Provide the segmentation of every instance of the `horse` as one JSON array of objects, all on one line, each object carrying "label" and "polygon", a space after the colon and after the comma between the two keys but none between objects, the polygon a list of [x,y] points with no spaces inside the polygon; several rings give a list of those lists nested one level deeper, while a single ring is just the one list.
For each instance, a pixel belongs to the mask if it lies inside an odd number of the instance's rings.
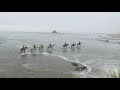
[{"label": "horse", "polygon": [[81,42],[80,42],[76,45],[79,46],[81,45]]},{"label": "horse", "polygon": [[34,44],[32,49],[31,50],[31,54],[33,50],[37,50],[35,49],[37,48]]},{"label": "horse", "polygon": [[20,49],[20,52],[25,53],[25,52],[27,48],[26,46],[25,48],[23,44],[23,48]]},{"label": "horse", "polygon": [[47,48],[48,50],[50,48],[51,50],[53,46],[54,48],[54,45],[50,44],[49,45]]},{"label": "horse", "polygon": [[41,47],[40,45],[39,50],[44,48],[44,47],[41,43]]},{"label": "horse", "polygon": [[50,44],[49,45],[47,48],[47,52],[49,53],[53,53],[52,47],[53,49],[54,45]]},{"label": "horse", "polygon": [[71,46],[72,47],[76,45],[76,44],[73,43]]},{"label": "horse", "polygon": [[65,45],[64,43],[63,47],[67,47],[68,45],[68,43],[67,45],[65,41]]}]

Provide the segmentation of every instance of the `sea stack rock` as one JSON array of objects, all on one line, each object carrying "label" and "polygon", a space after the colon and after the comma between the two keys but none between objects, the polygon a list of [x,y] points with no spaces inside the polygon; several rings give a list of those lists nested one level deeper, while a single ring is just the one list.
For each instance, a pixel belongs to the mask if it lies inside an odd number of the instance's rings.
[{"label": "sea stack rock", "polygon": [[57,33],[55,29],[52,33]]}]

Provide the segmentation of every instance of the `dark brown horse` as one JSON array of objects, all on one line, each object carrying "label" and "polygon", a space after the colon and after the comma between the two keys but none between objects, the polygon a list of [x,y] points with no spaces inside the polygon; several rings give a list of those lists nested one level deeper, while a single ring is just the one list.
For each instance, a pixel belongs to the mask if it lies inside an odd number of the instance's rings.
[{"label": "dark brown horse", "polygon": [[73,43],[71,46],[72,47],[76,45],[76,44]]},{"label": "dark brown horse", "polygon": [[20,52],[25,53],[25,52],[27,48],[26,46],[25,48],[23,44],[23,48],[20,49]]},{"label": "dark brown horse", "polygon": [[76,45],[79,46],[81,45],[81,42],[80,42]]},{"label": "dark brown horse", "polygon": [[64,43],[63,47],[67,47],[68,45],[68,43],[67,45],[65,41],[65,45]]}]

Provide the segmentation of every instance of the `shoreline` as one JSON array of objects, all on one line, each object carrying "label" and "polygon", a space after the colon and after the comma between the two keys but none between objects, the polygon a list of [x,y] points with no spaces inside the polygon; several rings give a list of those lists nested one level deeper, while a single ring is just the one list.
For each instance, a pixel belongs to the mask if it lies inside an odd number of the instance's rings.
[{"label": "shoreline", "polygon": [[[52,56],[38,55],[24,55],[19,57],[21,58],[20,62],[21,61],[18,65],[6,66],[9,68],[7,69],[6,67],[6,71],[4,68],[0,70],[1,71],[0,74],[0,78],[80,78],[80,77],[79,73],[82,72],[78,70],[77,72],[75,69],[76,67],[71,64],[73,62],[68,61],[64,61],[66,60],[60,58],[56,56]],[[83,65],[79,63],[78,62],[79,67],[83,67]],[[78,76],[77,74],[78,72]]]}]

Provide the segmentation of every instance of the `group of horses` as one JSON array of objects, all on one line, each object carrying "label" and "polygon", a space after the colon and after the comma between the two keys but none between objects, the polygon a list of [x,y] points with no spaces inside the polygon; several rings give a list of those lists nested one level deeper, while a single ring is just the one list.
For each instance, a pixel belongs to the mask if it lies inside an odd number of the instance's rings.
[{"label": "group of horses", "polygon": [[[38,49],[37,48],[40,50],[43,50],[44,46],[43,47],[42,43],[40,47],[36,47],[34,44],[32,49],[31,47],[31,54],[33,51],[34,49],[34,51]],[[23,46],[20,50],[21,53],[25,53],[26,49],[28,49],[28,47],[25,47],[23,44]],[[76,44],[74,42],[71,46],[71,48],[76,46],[77,44],[77,47],[81,45],[81,42],[80,42]],[[49,47],[48,45],[47,50],[50,49],[51,49],[56,45],[49,44]],[[68,45],[65,41],[65,45],[64,43],[63,48],[68,46],[69,44]]]},{"label": "group of horses", "polygon": [[[64,47],[66,47],[70,44],[66,44],[66,41],[64,45],[62,46]],[[71,46],[71,47],[75,47],[76,45],[74,42]],[[78,44],[77,42],[77,47],[81,45],[81,42],[79,42]]]}]

